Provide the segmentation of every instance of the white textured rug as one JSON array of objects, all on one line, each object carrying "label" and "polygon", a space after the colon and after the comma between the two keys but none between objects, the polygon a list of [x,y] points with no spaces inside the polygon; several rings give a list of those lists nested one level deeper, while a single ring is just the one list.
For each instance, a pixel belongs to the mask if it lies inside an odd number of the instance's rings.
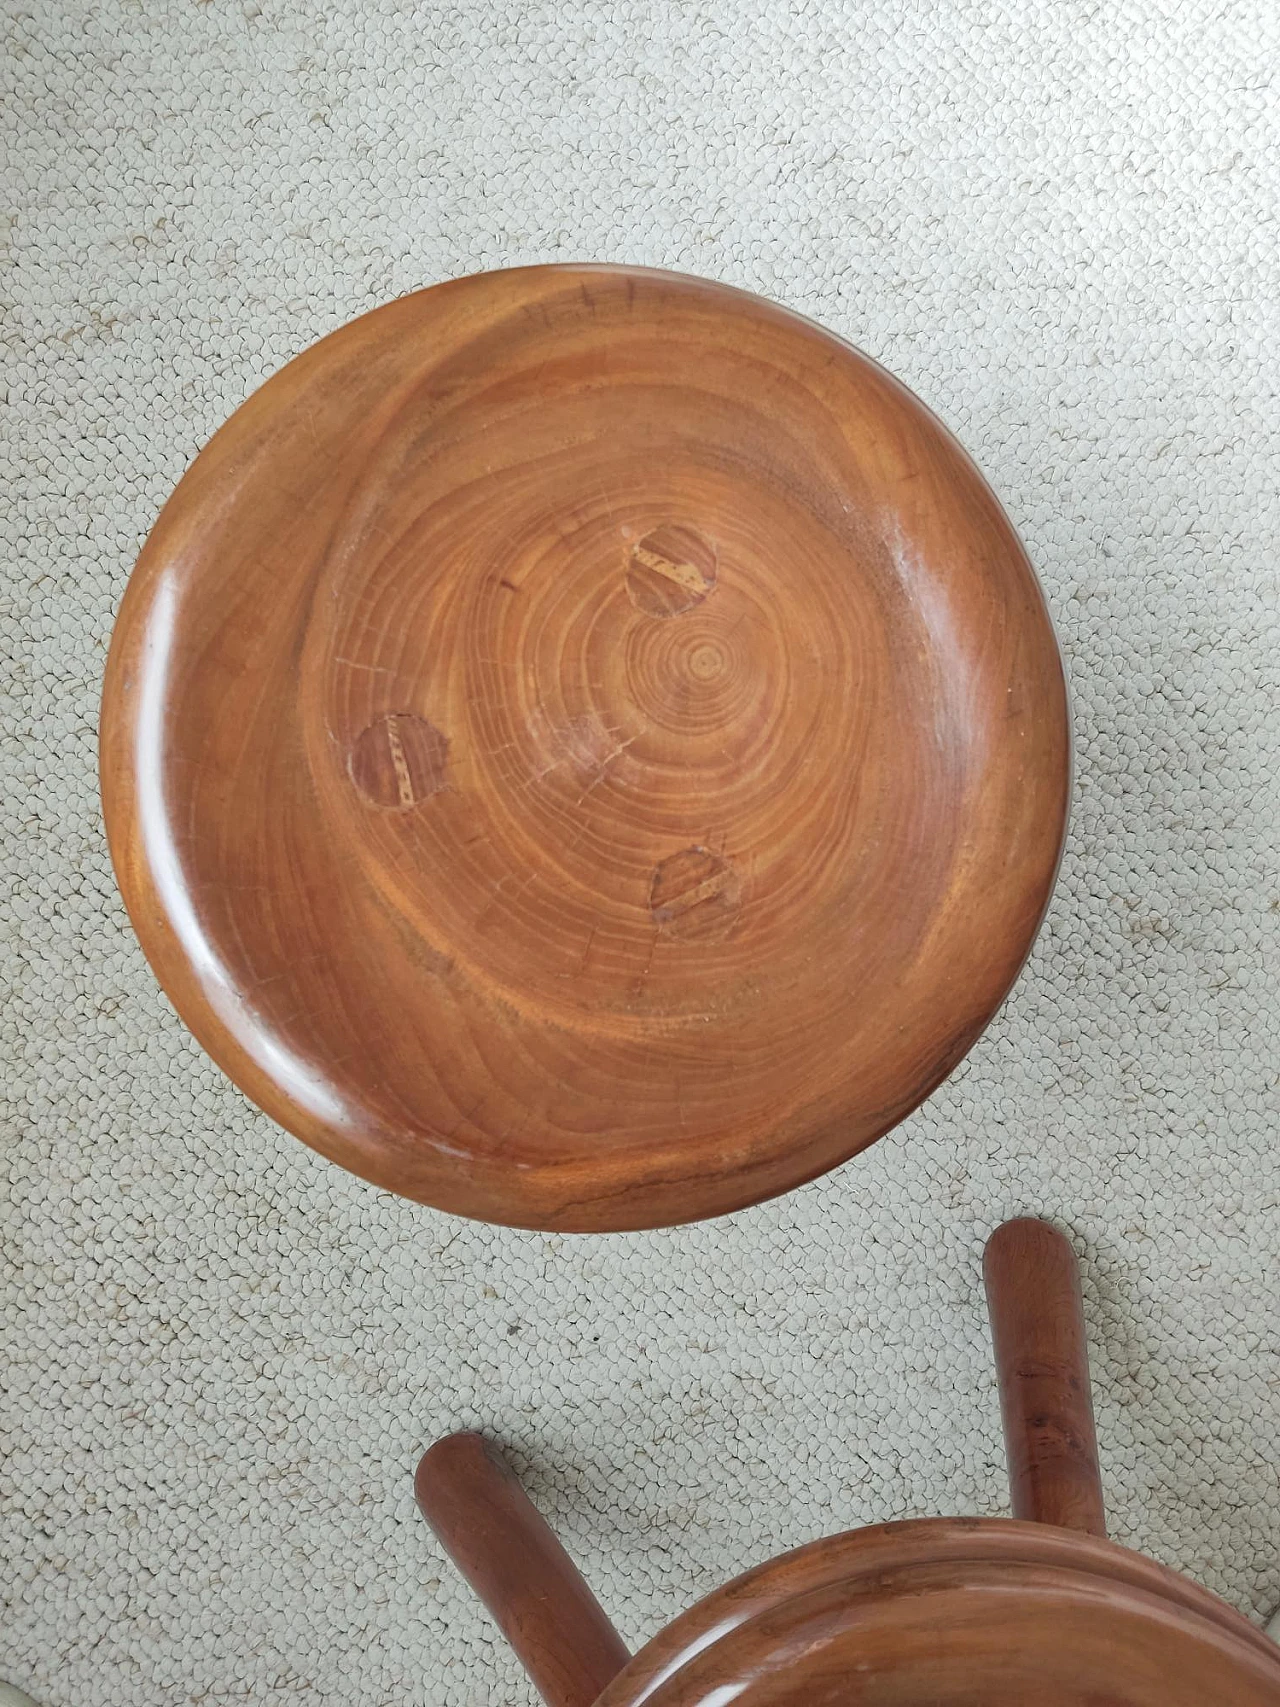
[{"label": "white textured rug", "polygon": [[[1045,1211],[1071,1230],[1082,1251],[1113,1532],[1261,1615],[1280,1597],[1280,1179],[1277,1109],[1280,360],[1280,15],[1269,1],[841,5],[837,0],[530,0],[452,6],[282,0],[11,0],[3,70],[10,302],[2,543],[7,1002],[4,1009],[7,1353],[0,1671],[51,1707],[157,1707],[230,1702],[469,1707],[531,1697],[413,1510],[410,1475],[421,1448],[444,1429],[478,1424],[504,1440],[627,1636],[637,1641],[732,1572],[820,1533],[898,1515],[1004,1509],[997,1411],[978,1275],[983,1236],[1011,1211]],[[884,360],[954,426],[1001,494],[1044,576],[1075,686],[1080,778],[1071,846],[1046,932],[1007,1009],[953,1081],[901,1130],[835,1176],[729,1221],[656,1234],[582,1240],[467,1225],[382,1195],[322,1162],[255,1114],[185,1036],[143,964],[115,895],[96,809],[95,724],[104,647],[131,561],[161,502],[201,443],[259,381],[315,337],[388,297],[450,275],[512,262],[623,259],[724,277],[805,310]]]}]

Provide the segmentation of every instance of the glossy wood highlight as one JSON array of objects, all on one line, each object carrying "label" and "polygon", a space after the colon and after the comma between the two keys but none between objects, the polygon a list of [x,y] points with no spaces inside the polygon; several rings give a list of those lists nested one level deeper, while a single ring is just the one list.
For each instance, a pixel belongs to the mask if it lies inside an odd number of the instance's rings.
[{"label": "glossy wood highlight", "polygon": [[[1008,1520],[964,1517],[923,1519],[866,1527],[819,1540],[758,1566],[698,1602],[639,1650],[600,1707],[629,1707],[663,1697],[660,1691],[697,1657],[749,1626],[757,1633],[776,1628],[768,1618],[787,1609],[841,1606],[847,1609],[914,1588],[926,1593],[938,1587],[962,1586],[973,1573],[1005,1574],[1006,1586],[1026,1573],[1092,1591],[1102,1605],[1112,1599],[1161,1603],[1172,1618],[1187,1616],[1198,1631],[1206,1623],[1218,1625],[1233,1643],[1243,1643],[1266,1660],[1280,1657],[1261,1632],[1201,1586],[1128,1549],[1049,1526]],[[1057,1688],[1071,1690],[1069,1658],[1061,1650],[1054,1661]],[[1032,1694],[1037,1702],[1073,1701],[1072,1695]],[[733,1648],[720,1648],[717,1664],[727,1659]]]},{"label": "glossy wood highlight", "polygon": [[1093,1414],[1079,1270],[1074,1251],[1065,1236],[1041,1220],[1022,1218],[1005,1223],[990,1237],[984,1255],[984,1274],[997,1368],[1014,1516],[1103,1536],[1106,1528]]},{"label": "glossy wood highlight", "polygon": [[477,1433],[457,1433],[438,1442],[421,1458],[414,1487],[421,1511],[455,1564],[493,1616],[549,1707],[589,1707],[628,1660],[629,1653],[568,1555],[495,1450]]},{"label": "glossy wood highlight", "polygon": [[383,1186],[453,1211],[516,1224],[586,1230],[656,1225],[721,1213],[786,1189],[850,1157],[906,1115],[963,1056],[1006,993],[1034,936],[1058,866],[1069,790],[1069,732],[1062,666],[1034,573],[1000,506],[960,447],[911,393],[841,340],[769,303],[705,281],[631,269],[551,266],[462,279],[392,303],[309,349],[245,404],[195,461],[156,525],[130,582],[111,647],[102,716],[102,790],[115,869],[137,933],[176,1009],[217,1060],[264,1109],[319,1151]]},{"label": "glossy wood highlight", "polygon": [[599,1707],[839,1707],[1127,1707],[1273,1707],[1280,1701],[1280,1651],[1230,1608],[1161,1567],[1099,1538],[1002,1519],[925,1519],[849,1532],[783,1557],[708,1597],[645,1648],[600,1696]]}]

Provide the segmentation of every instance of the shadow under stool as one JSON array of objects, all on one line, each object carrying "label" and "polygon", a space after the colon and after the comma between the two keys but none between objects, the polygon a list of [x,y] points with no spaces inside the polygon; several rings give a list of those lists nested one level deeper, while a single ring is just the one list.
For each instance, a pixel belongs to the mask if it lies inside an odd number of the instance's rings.
[{"label": "shadow under stool", "polygon": [[1017,1218],[1001,1226],[987,1243],[984,1264],[1011,1484],[1013,1519],[935,1518],[872,1526],[823,1539],[766,1563],[706,1597],[631,1657],[567,1554],[491,1445],[475,1432],[448,1435],[422,1457],[415,1480],[419,1506],[446,1550],[491,1613],[550,1707],[977,1707],[1279,1707],[1280,1647],[1221,1600],[1172,1571],[1106,1539],[1077,1261],[1065,1237],[1042,1221]]}]

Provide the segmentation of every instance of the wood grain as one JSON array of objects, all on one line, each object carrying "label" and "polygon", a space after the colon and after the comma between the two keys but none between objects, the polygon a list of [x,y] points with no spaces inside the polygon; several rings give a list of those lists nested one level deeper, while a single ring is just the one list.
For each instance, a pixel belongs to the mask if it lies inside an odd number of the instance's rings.
[{"label": "wood grain", "polygon": [[1105,1536],[1106,1528],[1094,1422],[1078,1261],[1066,1236],[1039,1219],[1021,1218],[1004,1223],[989,1239],[984,1256],[984,1273],[998,1374],[1013,1516]]},{"label": "wood grain", "polygon": [[1098,1538],[1011,1519],[922,1519],[841,1534],[775,1560],[709,1596],[649,1643],[599,1697],[602,1707],[908,1707],[1208,1707],[1275,1707],[1280,1701],[1280,1649],[1222,1602],[1151,1561]]},{"label": "wood grain", "polygon": [[786,1189],[843,1161],[896,1123],[960,1060],[1006,993],[1032,941],[1058,866],[1069,793],[1069,729],[1061,661],[1033,571],[998,503],[955,441],[911,394],[855,350],[792,314],[722,286],[641,270],[573,266],[489,274],[432,288],[359,319],[305,353],[249,400],[197,459],[157,523],[128,588],[112,643],[103,705],[102,784],[111,852],[136,931],[175,1007],[217,1061],[270,1114],[318,1150],[383,1186],[453,1211],[526,1226],[598,1229],[664,1224],[724,1212]]},{"label": "wood grain", "polygon": [[484,1438],[468,1431],[441,1439],[421,1458],[414,1485],[420,1509],[447,1552],[494,1618],[549,1707],[590,1707],[605,1686],[627,1663],[629,1653],[569,1557],[502,1459]]}]

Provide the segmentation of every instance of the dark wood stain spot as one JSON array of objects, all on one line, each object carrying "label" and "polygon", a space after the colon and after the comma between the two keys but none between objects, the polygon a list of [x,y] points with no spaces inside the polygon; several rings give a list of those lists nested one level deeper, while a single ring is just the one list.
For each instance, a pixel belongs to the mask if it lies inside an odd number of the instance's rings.
[{"label": "dark wood stain spot", "polygon": [[447,786],[448,738],[426,720],[409,713],[391,713],[376,720],[361,733],[350,752],[349,769],[354,784],[370,802],[386,809],[408,810]]},{"label": "dark wood stain spot", "polygon": [[655,923],[663,934],[686,940],[713,940],[727,935],[739,912],[742,886],[731,863],[705,847],[694,846],[667,857],[655,869],[650,885],[649,906]]},{"label": "dark wood stain spot", "polygon": [[671,618],[701,603],[717,585],[717,554],[713,546],[693,530],[682,526],[668,525],[657,528],[629,548],[626,567],[626,588],[633,604],[645,614],[661,618]]}]

